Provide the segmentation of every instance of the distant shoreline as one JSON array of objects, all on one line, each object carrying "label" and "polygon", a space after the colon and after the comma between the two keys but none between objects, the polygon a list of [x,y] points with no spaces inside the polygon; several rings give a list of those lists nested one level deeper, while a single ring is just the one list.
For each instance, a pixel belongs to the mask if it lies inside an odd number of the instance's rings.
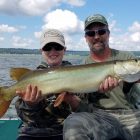
[{"label": "distant shoreline", "polygon": [[[14,48],[0,48],[0,54],[41,54],[39,49],[28,49]],[[66,56],[67,54],[76,55],[87,56],[89,53],[89,51],[79,51],[67,50],[66,52]],[[136,56],[140,56],[140,51],[130,51],[133,52]]]},{"label": "distant shoreline", "polygon": [[[0,54],[41,54],[39,49],[28,49],[14,48],[0,48]],[[88,55],[89,52],[87,51],[77,51],[67,50],[66,53],[67,54],[79,55],[84,56]]]}]

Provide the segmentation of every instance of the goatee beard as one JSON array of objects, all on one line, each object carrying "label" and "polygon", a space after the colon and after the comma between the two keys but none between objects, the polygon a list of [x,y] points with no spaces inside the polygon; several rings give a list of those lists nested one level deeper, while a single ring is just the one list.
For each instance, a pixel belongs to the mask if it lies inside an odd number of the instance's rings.
[{"label": "goatee beard", "polygon": [[[103,52],[105,49],[105,44],[102,42],[98,42],[100,43],[96,43],[90,46],[90,50],[94,53],[98,54],[103,53]],[[98,48],[98,46],[99,46],[99,47]]]}]

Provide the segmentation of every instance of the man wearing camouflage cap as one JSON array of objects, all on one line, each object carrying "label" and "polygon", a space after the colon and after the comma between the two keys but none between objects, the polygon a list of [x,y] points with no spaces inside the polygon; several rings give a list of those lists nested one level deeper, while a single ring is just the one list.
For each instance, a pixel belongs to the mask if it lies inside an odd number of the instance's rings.
[{"label": "man wearing camouflage cap", "polygon": [[[140,111],[136,105],[131,103],[128,99],[128,93],[132,91],[131,87],[135,85],[134,83],[128,84],[130,83],[118,83],[117,79],[112,77],[108,77],[100,86],[99,91],[89,94],[85,94],[84,98],[75,98],[71,99],[71,106],[75,106],[75,113],[71,114],[64,122],[63,133],[64,131],[64,140],[114,140],[112,139],[121,140],[140,140]],[[89,56],[86,58],[85,63],[87,64],[115,60],[121,60],[119,59],[125,60],[133,58],[135,56],[127,52],[121,51],[116,50],[109,47],[109,42],[110,32],[108,23],[105,17],[99,14],[94,15],[90,16],[85,20],[85,25],[84,29],[85,33],[85,38],[90,50]],[[140,87],[139,83],[136,85]],[[140,90],[139,95],[140,97]],[[90,77],[93,78],[95,77]]]}]

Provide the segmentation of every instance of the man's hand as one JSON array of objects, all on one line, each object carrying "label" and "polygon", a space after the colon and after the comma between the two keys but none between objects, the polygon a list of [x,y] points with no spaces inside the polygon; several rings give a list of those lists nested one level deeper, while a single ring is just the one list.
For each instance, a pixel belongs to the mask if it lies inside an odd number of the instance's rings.
[{"label": "man's hand", "polygon": [[19,91],[21,90],[17,90],[16,93],[16,94],[22,98],[24,102],[25,101],[28,105],[34,105],[40,102],[43,98],[41,90],[39,90],[37,86],[28,85],[25,90]]},{"label": "man's hand", "polygon": [[114,78],[109,76],[109,77],[106,78],[100,85],[98,90],[100,91],[98,92],[104,93],[108,91],[113,89],[113,88],[117,87],[119,83],[118,79]]}]

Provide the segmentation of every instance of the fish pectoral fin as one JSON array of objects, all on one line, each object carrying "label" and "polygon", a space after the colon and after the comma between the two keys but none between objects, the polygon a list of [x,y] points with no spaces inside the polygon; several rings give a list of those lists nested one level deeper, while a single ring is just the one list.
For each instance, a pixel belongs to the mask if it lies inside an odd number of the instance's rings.
[{"label": "fish pectoral fin", "polygon": [[63,101],[65,97],[66,93],[67,92],[63,92],[59,95],[58,96],[56,100],[55,99],[54,107],[58,107]]},{"label": "fish pectoral fin", "polygon": [[23,75],[24,75],[31,71],[30,69],[26,68],[11,68],[10,71],[10,77],[14,80],[19,81]]}]

